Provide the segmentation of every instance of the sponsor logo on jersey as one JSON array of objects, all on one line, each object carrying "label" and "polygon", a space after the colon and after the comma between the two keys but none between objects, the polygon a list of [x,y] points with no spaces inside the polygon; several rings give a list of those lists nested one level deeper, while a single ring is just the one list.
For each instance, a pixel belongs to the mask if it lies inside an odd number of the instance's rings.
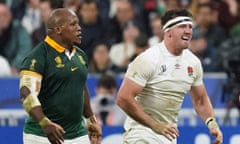
[{"label": "sponsor logo on jersey", "polygon": [[180,64],[176,63],[178,64],[175,64],[175,69],[180,69]]},{"label": "sponsor logo on jersey", "polygon": [[77,67],[71,67],[71,70],[72,72],[77,70],[79,68]]}]

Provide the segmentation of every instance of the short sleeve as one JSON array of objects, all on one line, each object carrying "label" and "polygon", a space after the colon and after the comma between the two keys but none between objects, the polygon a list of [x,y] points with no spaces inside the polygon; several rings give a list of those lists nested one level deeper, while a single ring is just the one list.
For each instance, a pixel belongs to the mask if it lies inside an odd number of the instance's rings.
[{"label": "short sleeve", "polygon": [[195,66],[196,76],[194,80],[193,86],[198,86],[203,84],[203,70],[200,62]]},{"label": "short sleeve", "polygon": [[151,64],[150,58],[149,60],[146,56],[147,55],[140,55],[131,63],[130,63],[125,76],[138,84],[144,87],[149,79],[152,77],[154,67],[152,62]]},{"label": "short sleeve", "polygon": [[47,56],[45,56],[43,51],[35,50],[33,50],[30,54],[25,57],[21,65],[20,71],[21,70],[26,70],[35,72],[43,75],[44,71],[45,57]]}]

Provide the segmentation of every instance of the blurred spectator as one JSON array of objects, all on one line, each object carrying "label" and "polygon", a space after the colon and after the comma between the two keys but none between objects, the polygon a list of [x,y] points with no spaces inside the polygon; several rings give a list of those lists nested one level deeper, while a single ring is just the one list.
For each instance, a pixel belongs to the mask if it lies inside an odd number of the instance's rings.
[{"label": "blurred spectator", "polygon": [[78,13],[80,20],[80,24],[82,32],[82,39],[83,43],[80,44],[80,48],[84,50],[87,55],[88,55],[89,61],[91,61],[93,52],[93,49],[94,45],[103,39],[105,39],[104,38],[106,34],[106,29],[104,25],[99,16],[99,12],[98,5],[96,0],[83,0]]},{"label": "blurred spectator", "polygon": [[138,37],[140,34],[140,29],[137,22],[135,21],[129,21],[125,23],[123,27],[123,41],[119,43],[112,45],[112,47],[110,49],[110,58],[113,63],[117,68],[115,71],[116,73],[120,73],[125,72],[131,57],[132,57],[135,51],[135,47],[134,43],[137,36]]},{"label": "blurred spectator", "polygon": [[240,0],[220,0],[218,7],[218,11],[219,15],[218,17],[219,23],[226,31],[229,35],[231,28],[239,22],[240,22]]},{"label": "blurred spectator", "polygon": [[102,75],[99,79],[97,85],[96,90],[95,88],[96,96],[91,100],[91,104],[93,112],[95,113],[97,118],[101,123],[103,125],[123,125],[126,116],[120,109],[116,104],[115,102],[117,90],[117,86],[116,81],[113,76],[109,75]]},{"label": "blurred spectator", "polygon": [[198,9],[198,5],[200,4],[212,2],[213,4],[212,0],[191,0],[189,4],[188,9],[191,13],[193,16],[193,18],[196,18],[197,11]]},{"label": "blurred spectator", "polygon": [[[230,66],[229,65],[230,61],[240,61],[240,50],[239,45],[240,47],[240,33],[233,37],[228,39],[221,44],[218,51],[217,52],[217,58],[216,62],[219,70],[222,71],[227,71],[231,69],[234,69]],[[238,74],[239,76],[239,73]]]},{"label": "blurred spectator", "polygon": [[96,0],[98,1],[99,9],[99,15],[102,21],[106,24],[110,23],[109,22],[110,14],[109,15],[110,11],[111,1],[113,0]]},{"label": "blurred spectator", "polygon": [[68,8],[76,12],[77,12],[81,4],[82,0],[63,0],[63,7]]},{"label": "blurred spectator", "polygon": [[240,22],[238,23],[231,28],[230,33],[230,37],[233,37],[240,36]]},{"label": "blurred spectator", "polygon": [[10,11],[11,11],[13,19],[16,19],[21,20],[24,14],[26,5],[26,0],[0,0],[1,3],[3,3],[9,7]]},{"label": "blurred spectator", "polygon": [[113,74],[113,66],[110,60],[109,55],[109,47],[106,43],[102,42],[103,43],[99,43],[94,47],[93,52],[93,59],[90,61],[89,66],[89,73],[92,74],[101,74],[99,75],[106,74]]},{"label": "blurred spectator", "polygon": [[21,21],[22,24],[25,28],[29,34],[32,34],[33,31],[40,27],[41,23],[40,13],[39,8],[39,0],[26,0],[26,6],[24,15]]},{"label": "blurred spectator", "polygon": [[11,69],[9,64],[7,60],[8,59],[6,59],[2,56],[0,54],[0,70],[1,68],[0,73],[0,77],[11,76]]},{"label": "blurred spectator", "polygon": [[130,59],[130,61],[134,60],[136,57],[147,49],[149,48],[148,39],[148,37],[146,35],[142,34],[140,34],[137,38],[136,36],[135,43],[135,51],[133,55]]},{"label": "blurred spectator", "polygon": [[0,4],[0,55],[4,56],[7,59],[11,66],[11,69],[13,74],[17,74],[19,66],[23,59],[24,55],[31,50],[32,46],[31,41],[31,39],[25,28],[21,25],[21,23],[17,20],[12,19],[12,17],[11,13],[9,9],[6,5],[2,4]]},{"label": "blurred spectator", "polygon": [[45,38],[47,30],[46,29],[46,23],[49,17],[49,16],[53,9],[52,10],[51,0],[40,0],[39,8],[40,10],[40,14],[42,22],[41,26],[34,31],[33,32],[31,36],[32,40],[33,47],[34,47]]},{"label": "blurred spectator", "polygon": [[162,25],[161,16],[156,14],[155,13],[155,17],[154,15],[150,20],[150,25],[152,33],[152,37],[149,38],[148,42],[150,46],[154,46],[152,45],[159,43],[162,39]]},{"label": "blurred spectator", "polygon": [[167,11],[179,8],[180,4],[178,3],[181,1],[177,0],[165,0],[165,11]]},{"label": "blurred spectator", "polygon": [[110,19],[110,23],[108,31],[108,35],[110,36],[108,39],[110,45],[118,43],[122,41],[123,39],[122,34],[123,26],[126,22],[130,20],[134,20],[140,25],[141,31],[145,32],[144,28],[143,23],[140,19],[136,14],[134,10],[133,5],[127,0],[119,0],[115,2],[116,4],[116,15],[112,18]]},{"label": "blurred spectator", "polygon": [[222,42],[227,38],[226,34],[224,30],[215,20],[217,11],[214,8],[212,3],[201,3],[203,4],[199,4],[197,8],[197,14],[195,19],[196,23],[196,27],[193,31],[194,34],[194,30],[201,29],[199,30],[203,33],[207,40],[209,49],[210,48],[213,47],[217,49]]},{"label": "blurred spectator", "polygon": [[215,53],[213,48],[210,48],[208,47],[206,38],[205,38],[203,33],[198,29],[199,30],[195,30],[192,36],[192,40],[191,40],[189,49],[200,59],[203,67],[204,72],[212,72],[216,71],[216,66],[215,61],[214,61],[216,57],[216,53]]}]

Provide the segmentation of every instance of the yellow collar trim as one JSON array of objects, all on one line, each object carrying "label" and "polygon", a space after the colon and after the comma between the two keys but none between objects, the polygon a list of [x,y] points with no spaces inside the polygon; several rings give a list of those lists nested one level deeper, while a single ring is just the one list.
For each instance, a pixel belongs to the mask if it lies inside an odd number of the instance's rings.
[{"label": "yellow collar trim", "polygon": [[65,48],[58,44],[58,43],[48,36],[47,35],[44,41],[47,43],[53,48],[60,53],[64,52],[65,50]]},{"label": "yellow collar trim", "polygon": [[[47,35],[44,41],[47,43],[58,52],[61,53],[65,51],[65,48],[63,47],[51,38],[48,36]],[[73,55],[76,51],[76,49],[74,46],[72,51]]]}]

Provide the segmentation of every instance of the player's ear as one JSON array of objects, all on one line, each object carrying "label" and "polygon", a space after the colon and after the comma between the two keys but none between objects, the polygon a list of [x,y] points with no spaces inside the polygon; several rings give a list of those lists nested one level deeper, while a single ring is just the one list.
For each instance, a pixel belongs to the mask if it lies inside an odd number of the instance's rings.
[{"label": "player's ear", "polygon": [[55,27],[55,31],[57,34],[61,34],[62,32],[62,27],[58,26],[60,27]]}]

